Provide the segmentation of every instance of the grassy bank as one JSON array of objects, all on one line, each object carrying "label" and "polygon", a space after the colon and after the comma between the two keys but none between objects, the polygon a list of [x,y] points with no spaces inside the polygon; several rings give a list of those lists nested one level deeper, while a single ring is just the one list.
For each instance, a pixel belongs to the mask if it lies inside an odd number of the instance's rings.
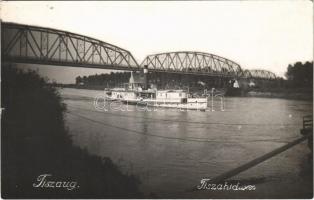
[{"label": "grassy bank", "polygon": [[[2,66],[2,95],[1,99],[2,105],[2,132],[1,136],[2,164],[2,182],[1,186],[2,192],[2,198],[143,198],[138,188],[140,182],[135,176],[123,174],[109,158],[103,158],[91,155],[86,151],[72,145],[71,139],[64,124],[64,120],[63,116],[66,108],[55,88],[49,85],[36,73],[32,71],[24,72],[15,69],[9,66]],[[41,183],[39,176],[45,174],[51,174],[45,179],[48,181],[63,182],[62,183],[68,182],[68,187],[64,187],[65,183],[60,187],[48,187],[50,183]]]}]

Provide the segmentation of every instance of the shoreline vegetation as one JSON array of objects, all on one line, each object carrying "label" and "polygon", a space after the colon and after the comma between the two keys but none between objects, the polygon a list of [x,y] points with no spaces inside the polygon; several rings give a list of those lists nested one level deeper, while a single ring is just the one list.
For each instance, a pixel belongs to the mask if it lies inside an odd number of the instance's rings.
[{"label": "shoreline vegetation", "polygon": [[2,100],[2,125],[1,144],[2,160],[1,164],[2,170],[2,180],[1,189],[2,198],[144,198],[139,189],[140,182],[138,178],[133,175],[127,174],[123,174],[117,166],[109,158],[90,155],[86,149],[82,149],[73,145],[69,134],[64,122],[64,112],[66,112],[66,105],[62,103],[62,100],[56,88],[49,84],[34,71],[24,71],[16,69],[10,65],[2,67]]}]

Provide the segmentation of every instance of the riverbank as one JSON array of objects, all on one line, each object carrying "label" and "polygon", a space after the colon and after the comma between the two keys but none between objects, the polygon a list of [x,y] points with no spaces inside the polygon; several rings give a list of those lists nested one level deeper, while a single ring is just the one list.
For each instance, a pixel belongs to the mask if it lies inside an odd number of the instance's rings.
[{"label": "riverbank", "polygon": [[106,87],[102,85],[84,85],[68,84],[55,84],[54,86],[62,88],[68,88],[79,89],[94,90],[99,90],[103,91]]},{"label": "riverbank", "polygon": [[312,101],[313,99],[313,91],[312,89],[308,89],[301,88],[297,89],[277,89],[261,90],[257,90],[249,91],[243,95],[246,97],[254,97],[273,98],[291,99],[294,100],[301,100]]},{"label": "riverbank", "polygon": [[2,110],[1,159],[2,176],[1,179],[1,194],[2,198],[27,198],[31,199],[38,198],[144,198],[139,189],[140,182],[138,178],[131,174],[122,173],[119,168],[109,157],[92,155],[83,147],[81,148],[73,144],[73,138],[69,133],[68,128],[65,124],[64,116],[68,113],[68,109],[56,88],[46,84],[45,80],[33,71],[24,72],[17,70],[10,66],[4,66],[2,69],[2,85],[1,83],[2,94],[1,98],[3,111]]}]

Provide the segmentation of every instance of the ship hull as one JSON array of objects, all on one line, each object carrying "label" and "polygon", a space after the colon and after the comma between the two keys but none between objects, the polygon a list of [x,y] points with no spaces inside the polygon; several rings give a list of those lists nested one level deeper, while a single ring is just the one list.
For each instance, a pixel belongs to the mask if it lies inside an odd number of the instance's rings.
[{"label": "ship hull", "polygon": [[183,110],[198,110],[205,111],[207,107],[207,99],[203,98],[205,99],[198,99],[201,101],[197,102],[189,102],[185,103],[173,102],[161,101],[149,99],[150,100],[142,99],[134,99],[122,100],[123,103],[130,105],[147,106],[151,107],[168,108],[173,108]]}]

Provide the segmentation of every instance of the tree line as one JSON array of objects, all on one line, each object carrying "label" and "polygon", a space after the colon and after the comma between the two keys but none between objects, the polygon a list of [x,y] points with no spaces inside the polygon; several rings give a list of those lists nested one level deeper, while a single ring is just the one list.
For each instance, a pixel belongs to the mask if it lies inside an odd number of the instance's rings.
[{"label": "tree line", "polygon": [[117,73],[112,72],[109,74],[98,74],[87,76],[80,77],[82,76],[80,76],[76,77],[76,84],[79,85],[90,85],[97,86],[101,85],[109,88],[111,87],[115,87],[120,84],[128,82],[131,74],[131,72],[115,72]]},{"label": "tree line", "polygon": [[286,79],[287,77],[288,82],[290,82],[289,86],[299,88],[297,87],[302,87],[309,88],[313,87],[313,61],[311,62],[306,62],[304,63],[300,62],[296,62],[296,63],[292,65],[288,65],[287,72],[285,73]]}]

